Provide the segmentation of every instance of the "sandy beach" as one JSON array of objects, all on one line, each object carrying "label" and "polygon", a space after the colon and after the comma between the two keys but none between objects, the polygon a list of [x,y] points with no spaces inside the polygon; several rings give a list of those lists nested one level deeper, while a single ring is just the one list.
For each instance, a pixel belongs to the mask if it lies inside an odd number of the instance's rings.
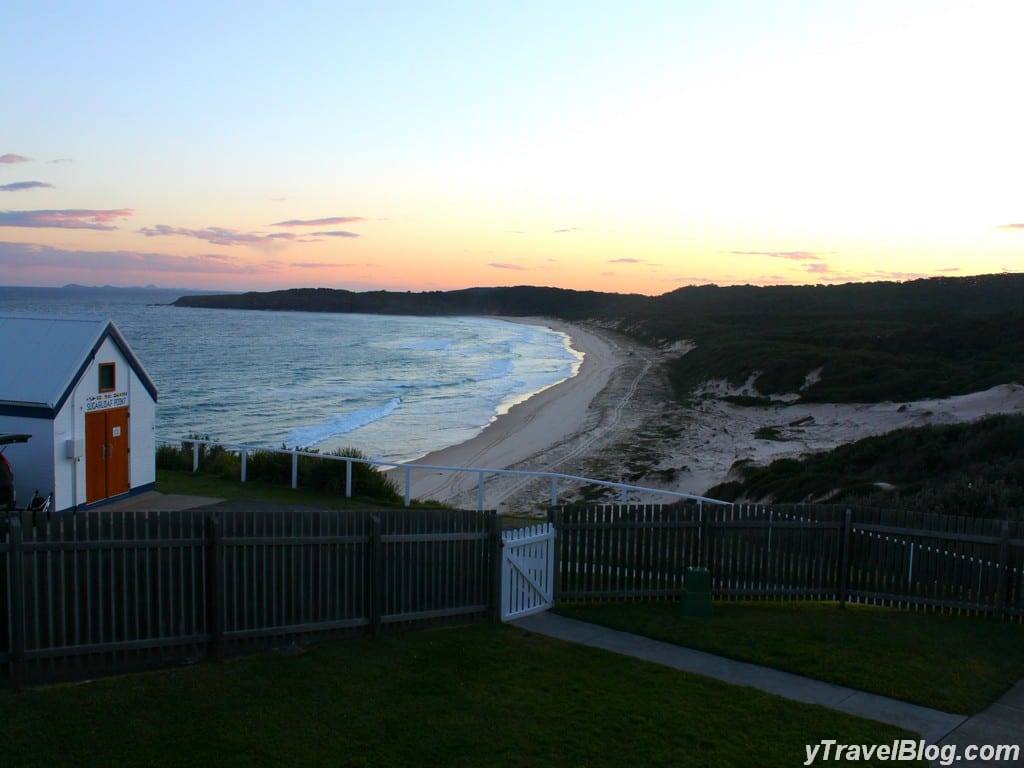
[{"label": "sandy beach", "polygon": [[[986,391],[952,398],[904,403],[852,404],[798,404],[781,400],[772,407],[741,407],[721,400],[722,395],[750,393],[749,387],[731,387],[723,382],[709,382],[690,406],[673,401],[661,363],[687,350],[684,344],[661,350],[645,347],[616,332],[588,324],[571,324],[552,320],[515,318],[515,322],[539,323],[568,335],[584,359],[576,375],[511,408],[471,440],[419,458],[415,464],[556,472],[700,495],[727,478],[735,462],[746,458],[762,464],[773,459],[832,449],[841,444],[905,427],[969,421],[991,414],[1024,412],[1024,386],[1009,383]],[[504,513],[542,510],[550,498],[550,480],[489,474],[485,483],[485,507]],[[477,503],[478,473],[455,473],[438,470],[414,470],[411,474],[412,497],[472,507]],[[559,490],[562,503],[578,498],[581,484],[561,481]],[[774,439],[757,438],[759,429],[773,427]],[[390,473],[404,489],[404,469]],[[658,498],[647,494],[634,499],[655,502]]]},{"label": "sandy beach", "polygon": [[[516,322],[538,323],[571,336],[573,348],[585,355],[576,375],[553,386],[514,406],[505,414],[499,416],[478,435],[469,441],[434,452],[415,461],[419,465],[555,471],[559,462],[584,452],[596,442],[590,433],[600,425],[607,431],[594,402],[607,395],[612,379],[620,375],[628,357],[620,342],[608,335],[591,329],[556,321],[516,318]],[[412,497],[424,499],[435,499],[458,504],[472,504],[476,501],[478,474],[431,470],[415,470],[411,476]],[[522,478],[492,476],[486,483],[486,500],[489,507],[507,508],[506,500],[525,485]],[[394,479],[404,482],[404,469],[391,472]],[[560,454],[557,461],[548,456],[553,453]]]}]

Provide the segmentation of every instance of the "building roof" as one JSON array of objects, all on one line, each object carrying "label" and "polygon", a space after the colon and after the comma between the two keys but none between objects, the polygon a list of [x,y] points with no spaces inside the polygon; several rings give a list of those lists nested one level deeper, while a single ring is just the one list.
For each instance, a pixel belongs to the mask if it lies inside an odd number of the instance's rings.
[{"label": "building roof", "polygon": [[108,337],[117,346],[154,400],[158,398],[155,385],[112,321],[101,318],[71,317],[14,314],[0,316],[0,413],[27,415],[53,418],[70,395],[101,345]]}]

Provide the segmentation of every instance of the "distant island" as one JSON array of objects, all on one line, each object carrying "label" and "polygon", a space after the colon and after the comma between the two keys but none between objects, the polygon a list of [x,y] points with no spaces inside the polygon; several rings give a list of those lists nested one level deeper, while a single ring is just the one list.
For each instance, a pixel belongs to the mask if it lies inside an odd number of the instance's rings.
[{"label": "distant island", "polygon": [[[151,284],[144,286],[115,286],[107,284],[100,286],[90,286],[73,283],[69,283],[61,287],[66,290],[95,290],[99,289],[106,290],[164,290],[155,285]],[[166,289],[169,290],[176,290],[174,289]]]}]

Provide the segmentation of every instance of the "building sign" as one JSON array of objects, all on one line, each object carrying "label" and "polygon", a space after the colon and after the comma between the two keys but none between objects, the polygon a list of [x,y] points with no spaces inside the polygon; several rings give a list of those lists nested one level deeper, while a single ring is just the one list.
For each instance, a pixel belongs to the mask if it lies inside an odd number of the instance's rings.
[{"label": "building sign", "polygon": [[104,393],[94,396],[90,396],[86,398],[85,407],[86,412],[96,411],[128,406],[128,392],[119,392]]}]

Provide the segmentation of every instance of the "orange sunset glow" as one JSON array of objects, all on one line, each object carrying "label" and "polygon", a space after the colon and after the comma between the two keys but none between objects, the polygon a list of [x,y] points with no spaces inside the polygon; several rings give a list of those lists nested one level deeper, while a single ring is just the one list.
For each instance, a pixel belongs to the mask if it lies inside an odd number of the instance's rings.
[{"label": "orange sunset glow", "polygon": [[784,5],[734,0],[718,3],[395,4],[367,8],[340,3],[262,6],[246,17],[206,4],[130,5],[118,10],[65,3],[57,23],[43,6],[21,4],[7,13],[7,59],[33,63],[2,72],[6,119],[0,149],[0,285],[110,284],[242,290],[304,286],[408,290],[527,284],[657,295],[690,284],[828,283],[1019,271],[1024,267],[1024,160],[1019,150],[1024,114],[1016,94],[1024,59],[1018,40],[1024,9],[1018,2],[881,2]]}]

